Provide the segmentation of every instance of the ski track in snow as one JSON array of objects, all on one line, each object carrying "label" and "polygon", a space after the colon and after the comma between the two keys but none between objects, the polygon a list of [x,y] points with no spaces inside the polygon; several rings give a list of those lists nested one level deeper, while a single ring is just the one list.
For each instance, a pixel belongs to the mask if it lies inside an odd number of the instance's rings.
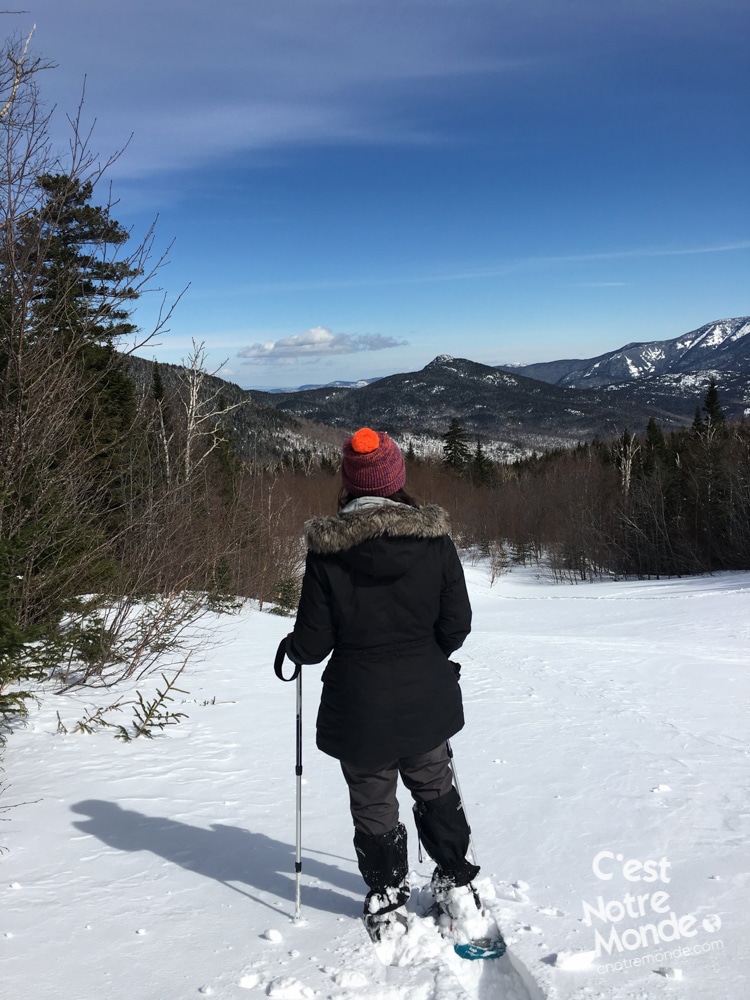
[{"label": "ski track in snow", "polygon": [[[302,922],[294,924],[294,691],[272,677],[273,655],[290,622],[246,607],[238,616],[216,620],[222,642],[189,670],[183,706],[190,718],[155,741],[117,742],[109,734],[57,736],[57,711],[68,725],[84,715],[82,695],[46,696],[7,745],[4,805],[16,804],[0,828],[0,955],[2,1000],[180,1000],[191,997],[367,1000],[626,1000],[744,1000],[750,994],[747,901],[750,884],[750,734],[747,723],[750,574],[628,583],[554,584],[529,571],[514,570],[491,585],[482,563],[465,567],[474,609],[474,631],[460,653],[467,727],[451,741],[480,862],[482,893],[522,970],[512,972],[508,961],[462,963],[427,922],[413,921],[407,964],[393,968],[380,962],[359,918],[364,888],[354,863],[345,787],[336,762],[315,751],[314,731],[321,667],[305,668],[303,714],[304,744]],[[722,942],[718,949],[602,973],[583,905],[666,891],[671,910],[698,920],[697,943]],[[669,882],[627,881],[616,859],[668,860]],[[432,866],[418,862],[408,794],[401,796],[416,887],[425,886]],[[591,859],[606,853],[607,881],[596,876]],[[446,971],[437,975],[432,958],[440,953]],[[625,953],[626,959],[649,954],[647,949]],[[618,923],[620,931],[647,920]]]}]

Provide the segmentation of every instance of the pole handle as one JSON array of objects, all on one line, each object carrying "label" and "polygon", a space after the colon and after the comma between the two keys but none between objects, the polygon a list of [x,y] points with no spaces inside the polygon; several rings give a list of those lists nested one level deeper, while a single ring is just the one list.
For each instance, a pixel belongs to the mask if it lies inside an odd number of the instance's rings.
[{"label": "pole handle", "polygon": [[291,676],[284,676],[283,670],[284,660],[287,653],[286,645],[287,641],[287,636],[280,643],[275,657],[274,666],[275,675],[281,680],[287,682],[294,681],[300,673],[301,667],[300,663],[294,663],[294,670]]}]

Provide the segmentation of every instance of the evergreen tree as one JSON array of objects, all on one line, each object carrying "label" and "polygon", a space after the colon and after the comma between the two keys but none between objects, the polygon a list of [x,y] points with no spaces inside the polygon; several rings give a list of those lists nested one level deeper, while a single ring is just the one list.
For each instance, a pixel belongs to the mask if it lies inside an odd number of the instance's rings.
[{"label": "evergreen tree", "polygon": [[650,474],[659,466],[664,464],[666,456],[666,441],[665,437],[652,414],[649,419],[647,426],[644,444],[644,453],[642,463],[643,473]]},{"label": "evergreen tree", "polygon": [[646,447],[649,452],[662,452],[665,446],[665,440],[664,435],[652,414],[649,418],[646,431]]},{"label": "evergreen tree", "polygon": [[39,263],[35,293],[35,314],[38,328],[47,335],[54,332],[65,344],[79,339],[82,345],[96,344],[112,346],[116,340],[136,329],[129,321],[130,310],[126,304],[135,300],[138,294],[131,282],[143,273],[129,262],[116,260],[116,249],[125,244],[129,237],[127,230],[111,217],[108,208],[90,205],[94,184],[66,174],[42,174],[37,182],[43,196],[42,206],[23,224],[22,237],[31,238],[38,249]]},{"label": "evergreen tree", "polygon": [[717,429],[725,424],[725,414],[719,402],[719,395],[715,380],[712,378],[704,398],[703,407],[703,411],[706,416],[706,424],[711,428]]},{"label": "evergreen tree", "polygon": [[697,404],[691,428],[694,435],[698,435],[702,434],[705,428],[700,405]]},{"label": "evergreen tree", "polygon": [[137,292],[132,283],[142,272],[130,263],[116,261],[117,251],[128,238],[128,232],[110,217],[108,209],[90,205],[93,184],[64,174],[43,174],[28,184],[34,191],[34,210],[6,215],[2,235],[0,279],[0,452],[0,627],[13,641],[0,650],[0,672],[29,670],[21,661],[37,656],[39,639],[59,643],[66,617],[86,601],[79,595],[103,592],[117,565],[116,535],[124,529],[127,486],[133,449],[129,434],[135,415],[135,390],[115,347],[117,339],[135,329],[127,319]]},{"label": "evergreen tree", "polygon": [[61,356],[77,359],[86,403],[81,418],[90,426],[96,420],[96,438],[102,448],[111,444],[131,423],[135,409],[134,388],[116,353],[115,345],[123,337],[134,332],[136,328],[129,320],[132,304],[139,295],[132,282],[143,273],[128,260],[117,260],[117,251],[130,238],[127,230],[112,218],[107,207],[90,205],[94,184],[65,174],[43,174],[37,180],[44,202],[22,227],[21,238],[33,240],[38,250],[30,333],[52,341]]},{"label": "evergreen tree", "polygon": [[461,425],[457,417],[451,419],[448,431],[443,436],[444,443],[443,450],[443,458],[444,464],[455,471],[460,472],[464,471],[470,459],[470,453],[467,443],[467,433]]},{"label": "evergreen tree", "polygon": [[162,403],[165,395],[165,389],[159,363],[154,359],[152,371],[152,381],[151,394],[153,399],[158,403]]},{"label": "evergreen tree", "polygon": [[477,437],[475,452],[471,461],[471,475],[473,482],[479,485],[490,485],[494,477],[494,466],[492,460],[487,456],[482,447],[479,437]]}]

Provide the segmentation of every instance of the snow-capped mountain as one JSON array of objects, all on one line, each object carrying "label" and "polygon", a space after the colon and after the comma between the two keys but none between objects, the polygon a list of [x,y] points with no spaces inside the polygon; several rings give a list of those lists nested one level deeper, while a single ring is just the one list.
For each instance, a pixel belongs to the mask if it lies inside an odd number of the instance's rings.
[{"label": "snow-capped mountain", "polygon": [[306,384],[296,387],[279,387],[268,389],[258,390],[254,390],[252,386],[247,387],[248,391],[262,391],[272,393],[284,393],[325,388],[361,388],[379,380],[378,377],[367,379],[361,379],[354,381],[342,381],[340,380],[322,384],[318,383],[312,384]]},{"label": "snow-capped mountain", "polygon": [[630,343],[619,349],[591,359],[570,359],[523,366],[499,366],[508,370],[557,385],[578,388],[596,388],[638,380],[651,376],[711,370],[715,372],[743,372],[750,375],[750,316],[711,322],[685,335],[669,340]]}]

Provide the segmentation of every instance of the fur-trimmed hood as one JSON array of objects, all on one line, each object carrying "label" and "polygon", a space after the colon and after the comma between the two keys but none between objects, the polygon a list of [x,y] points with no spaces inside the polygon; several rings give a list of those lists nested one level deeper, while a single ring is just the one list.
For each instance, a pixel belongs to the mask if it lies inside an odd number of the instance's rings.
[{"label": "fur-trimmed hood", "polygon": [[335,515],[311,518],[305,525],[305,540],[309,550],[324,556],[344,552],[366,541],[382,537],[420,539],[435,539],[449,534],[449,516],[441,506],[431,504],[416,508],[400,503],[381,503],[341,512]]}]

